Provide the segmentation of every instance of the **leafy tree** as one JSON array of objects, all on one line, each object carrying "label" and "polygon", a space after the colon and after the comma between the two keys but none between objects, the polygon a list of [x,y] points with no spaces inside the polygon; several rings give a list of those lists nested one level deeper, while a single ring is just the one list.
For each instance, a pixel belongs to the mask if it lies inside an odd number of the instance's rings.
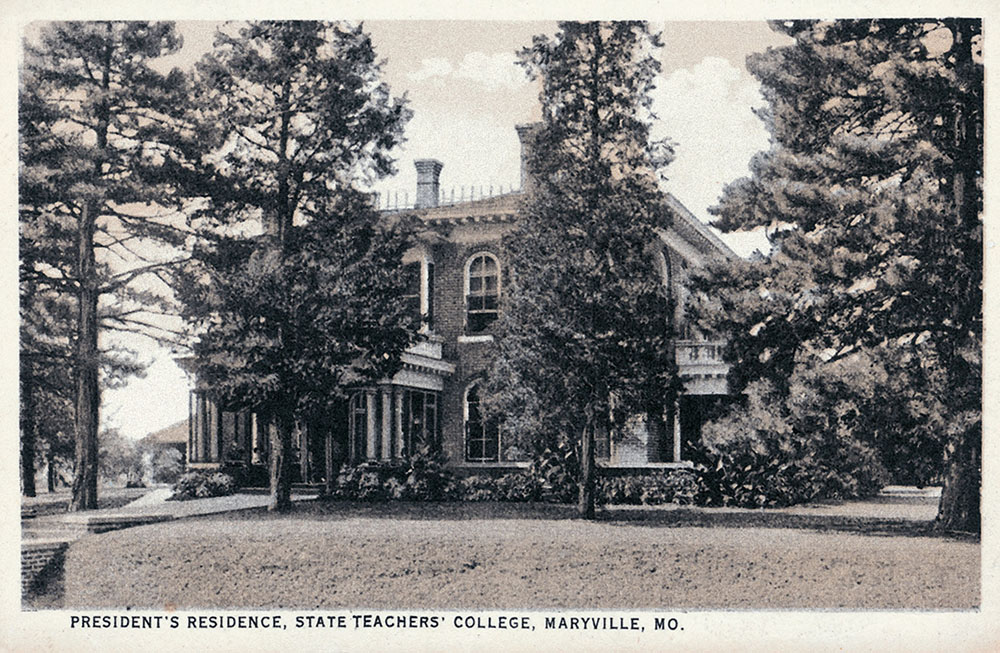
[{"label": "leafy tree", "polygon": [[[53,291],[72,302],[75,314],[68,324],[64,315],[56,318],[72,332],[62,335],[72,347],[69,368],[73,375],[75,470],[71,511],[97,508],[99,373],[102,362],[113,364],[105,370],[112,381],[138,369],[129,356],[118,357],[110,346],[99,347],[99,334],[109,329],[142,333],[158,338],[171,336],[152,320],[170,309],[155,280],[170,263],[144,255],[144,245],[153,241],[173,246],[183,242],[184,233],[171,227],[166,216],[180,203],[171,179],[162,173],[164,164],[181,157],[183,140],[198,141],[178,128],[173,119],[185,104],[184,78],[178,71],[164,77],[150,68],[149,61],[179,49],[180,40],[170,23],[70,22],[41,25],[37,38],[26,41],[19,96],[20,158],[20,212],[22,231],[22,288],[32,286],[28,294]],[[22,304],[22,318],[39,304]]]},{"label": "leafy tree", "polygon": [[146,448],[144,452],[145,460],[149,469],[152,482],[174,484],[184,471],[183,454],[177,449],[170,446],[161,445]]},{"label": "leafy tree", "polygon": [[[242,26],[235,37],[230,26],[218,32],[215,50],[198,64],[201,119],[217,125],[223,144],[205,185],[211,200],[197,215],[206,242],[184,294],[187,315],[199,340],[195,347],[199,376],[229,408],[252,408],[271,420],[271,511],[290,508],[292,433],[296,420],[305,420],[327,406],[342,386],[392,372],[416,328],[397,297],[402,294],[401,257],[407,242],[401,225],[381,224],[368,199],[353,189],[353,183],[380,177],[393,169],[387,151],[398,142],[409,114],[403,99],[393,98],[382,81],[369,36],[358,26],[324,22],[259,22]],[[244,237],[232,233],[250,233],[262,223],[264,235]]]},{"label": "leafy tree", "polygon": [[116,429],[104,429],[100,436],[99,461],[100,476],[105,482],[113,484],[122,483],[126,486],[135,486],[143,482],[144,470],[144,453],[138,443],[126,437]]},{"label": "leafy tree", "polygon": [[657,229],[671,222],[659,191],[657,174],[673,153],[666,143],[650,141],[650,91],[659,65],[652,52],[661,42],[642,22],[563,22],[554,38],[539,36],[520,56],[531,77],[541,77],[543,122],[536,135],[529,164],[532,182],[518,226],[502,244],[511,272],[498,329],[498,344],[489,374],[489,410],[508,417],[508,425],[538,415],[549,429],[567,429],[580,455],[579,506],[581,517],[594,517],[594,433],[607,433],[630,416],[643,413],[661,414],[674,393],[676,376],[671,342],[669,300],[655,266]]},{"label": "leafy tree", "polygon": [[[948,464],[938,521],[943,529],[978,531],[981,440],[982,263],[982,72],[979,20],[881,20],[785,21],[772,26],[796,39],[794,44],[749,57],[747,66],[761,82],[769,107],[759,113],[772,132],[774,146],[751,161],[752,176],[729,184],[716,210],[718,227],[727,230],[765,226],[774,230],[775,252],[761,263],[739,263],[703,282],[702,319],[729,334],[735,364],[731,381],[737,392],[755,379],[768,378],[788,397],[790,379],[800,370],[816,367],[834,373],[836,361],[863,356],[904,374],[918,407],[900,409],[902,399],[890,395],[893,384],[881,380],[871,420],[893,425],[893,416],[910,411],[910,427],[882,429],[882,437],[946,439]],[[920,415],[937,417],[922,434],[914,424]],[[856,435],[868,427],[860,422],[851,431]]]}]

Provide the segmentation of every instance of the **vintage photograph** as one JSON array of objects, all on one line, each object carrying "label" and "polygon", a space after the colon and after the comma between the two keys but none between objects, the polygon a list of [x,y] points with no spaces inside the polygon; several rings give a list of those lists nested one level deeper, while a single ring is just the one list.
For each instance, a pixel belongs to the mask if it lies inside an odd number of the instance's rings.
[{"label": "vintage photograph", "polygon": [[22,30],[17,98],[21,611],[118,615],[225,611],[298,610],[327,627],[325,614],[363,609],[411,628],[472,627],[483,611],[544,611],[529,624],[539,630],[632,627],[589,610],[978,611],[981,601],[984,115],[983,21],[980,17],[658,21],[402,20],[34,21]]}]

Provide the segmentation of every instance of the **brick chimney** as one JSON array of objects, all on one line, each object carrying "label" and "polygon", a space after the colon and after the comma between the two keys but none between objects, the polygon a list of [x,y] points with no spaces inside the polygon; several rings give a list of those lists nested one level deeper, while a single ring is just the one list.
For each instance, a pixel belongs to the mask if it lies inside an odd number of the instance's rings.
[{"label": "brick chimney", "polygon": [[528,192],[532,186],[531,176],[528,169],[528,164],[533,148],[535,136],[536,136],[542,125],[541,121],[516,125],[516,128],[521,146],[521,163],[520,167],[521,175],[521,186],[522,192]]},{"label": "brick chimney", "polygon": [[414,208],[428,208],[437,207],[439,202],[439,178],[443,165],[440,161],[433,159],[418,159],[413,162],[417,172],[417,186]]}]

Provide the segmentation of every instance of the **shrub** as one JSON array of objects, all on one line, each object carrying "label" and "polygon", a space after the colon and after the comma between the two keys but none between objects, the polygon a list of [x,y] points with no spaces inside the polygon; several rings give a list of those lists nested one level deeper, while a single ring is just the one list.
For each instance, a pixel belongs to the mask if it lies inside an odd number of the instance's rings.
[{"label": "shrub", "polygon": [[474,475],[462,479],[460,483],[460,499],[467,501],[496,501],[499,493],[496,480],[487,476],[482,476]]},{"label": "shrub", "polygon": [[540,498],[553,503],[569,503],[575,501],[578,491],[578,483],[577,476],[579,468],[575,451],[569,444],[561,444],[553,448],[546,449],[533,461],[529,473],[540,486]]},{"label": "shrub", "polygon": [[207,472],[194,471],[183,474],[173,486],[173,493],[169,500],[189,500],[197,498],[206,498],[229,495],[235,493],[236,485],[232,477],[228,474],[220,472]]},{"label": "shrub", "polygon": [[529,473],[510,473],[499,477],[495,480],[496,494],[496,500],[500,501],[521,502],[538,501],[542,495],[542,486],[538,478]]},{"label": "shrub", "polygon": [[183,472],[183,454],[175,448],[169,447],[161,447],[153,450],[150,460],[150,464],[152,475],[152,481],[155,483],[176,483]]},{"label": "shrub", "polygon": [[750,508],[786,506],[817,499],[846,499],[875,494],[889,479],[874,449],[821,410],[825,404],[806,386],[797,386],[793,397],[784,399],[765,382],[749,385],[747,406],[705,426],[703,445],[692,450],[691,457],[697,464],[699,491],[696,501],[704,505],[730,505]]},{"label": "shrub", "polygon": [[450,471],[445,468],[445,457],[439,452],[425,447],[406,461],[388,461],[368,462],[342,468],[336,481],[333,498],[377,501],[389,499],[396,500],[441,500],[451,498],[456,494],[454,479]]},{"label": "shrub", "polygon": [[679,469],[667,472],[615,477],[604,477],[599,479],[597,490],[598,501],[605,505],[621,505],[625,504],[638,505],[661,505],[674,503],[682,505],[690,505],[699,493],[697,473],[693,470]]}]

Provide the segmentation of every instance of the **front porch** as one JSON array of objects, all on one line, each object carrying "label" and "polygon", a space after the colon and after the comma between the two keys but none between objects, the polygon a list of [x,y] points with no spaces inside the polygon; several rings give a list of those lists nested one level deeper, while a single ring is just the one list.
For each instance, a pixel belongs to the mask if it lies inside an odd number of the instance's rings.
[{"label": "front porch", "polygon": [[[293,435],[293,455],[296,462],[293,482],[309,484],[324,483],[333,477],[342,464],[406,458],[425,444],[440,441],[438,408],[445,378],[454,372],[454,365],[441,359],[441,342],[429,339],[410,347],[401,357],[402,367],[394,376],[369,387],[357,388],[347,398],[334,401],[327,414],[309,421],[296,423]],[[271,446],[268,415],[252,410],[230,411],[222,409],[209,388],[198,388],[190,394],[187,447],[189,469],[238,469],[251,484],[267,484],[267,467]]]}]

